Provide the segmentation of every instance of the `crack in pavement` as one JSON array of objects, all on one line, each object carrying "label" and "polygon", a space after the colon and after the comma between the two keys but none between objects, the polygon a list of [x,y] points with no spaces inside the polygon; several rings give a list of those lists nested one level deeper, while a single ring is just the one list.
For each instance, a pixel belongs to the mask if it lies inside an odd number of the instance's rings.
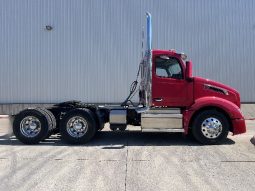
[{"label": "crack in pavement", "polygon": [[[54,161],[52,160],[59,161],[75,161],[73,160],[82,161],[90,161],[105,162],[119,162],[124,160],[111,159],[101,160],[88,159],[84,158],[72,159],[64,159],[58,158],[54,158],[52,159],[46,159],[49,161]],[[20,158],[17,160],[33,160],[37,159],[36,160],[40,159],[44,160],[47,158]],[[9,160],[9,158],[0,158],[0,160]]]},{"label": "crack in pavement", "polygon": [[219,162],[224,162],[228,163],[226,162],[233,163],[238,163],[238,162],[242,163],[251,162],[255,162],[255,161],[251,161],[247,160],[248,161],[242,160],[244,161],[221,161]]},{"label": "crack in pavement", "polygon": [[[54,158],[52,159],[46,159],[53,161],[53,160],[58,161],[70,161],[74,160],[79,161],[88,161],[105,162],[120,162],[124,160],[113,159],[97,160],[84,158],[68,159],[58,158]],[[149,162],[152,160],[140,159],[136,159],[128,160],[128,146],[127,148],[125,160],[125,173],[126,171],[125,180],[125,186],[126,184],[127,175],[128,169],[128,161],[135,162]],[[233,163],[251,163],[255,162],[255,160],[238,160],[240,161],[234,160],[223,160],[225,161],[220,161],[218,162]],[[44,160],[46,158],[19,158],[18,160],[36,160],[40,159]],[[192,160],[188,161],[180,161],[184,163],[189,162],[187,163],[199,162],[196,160]],[[8,158],[0,158],[0,160],[11,160]]]}]

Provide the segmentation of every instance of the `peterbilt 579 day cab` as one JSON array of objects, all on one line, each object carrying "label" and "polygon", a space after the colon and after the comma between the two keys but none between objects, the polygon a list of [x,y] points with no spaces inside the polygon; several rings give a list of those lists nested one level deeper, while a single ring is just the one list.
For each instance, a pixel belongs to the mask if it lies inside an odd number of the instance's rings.
[{"label": "peterbilt 579 day cab", "polygon": [[14,115],[13,128],[14,135],[22,142],[26,144],[36,144],[48,137],[54,133],[60,133],[63,140],[68,143],[75,144],[85,143],[92,139],[96,132],[102,130],[105,124],[109,122],[111,130],[119,130],[124,131],[128,125],[136,126],[140,126],[142,132],[180,132],[186,135],[191,133],[196,140],[203,144],[215,144],[220,142],[226,138],[230,131],[235,135],[246,132],[245,120],[240,110],[240,97],[238,92],[232,88],[220,83],[198,77],[192,77],[192,65],[191,61],[186,61],[186,56],[173,50],[152,50],[151,39],[151,16],[147,12],[147,47],[143,58],[139,66],[140,75],[139,96],[139,103],[136,107],[130,100],[134,93],[138,83],[137,80],[132,84],[130,94],[126,100],[121,104],[117,106],[113,105],[106,105],[88,104],[75,101],[71,101],[48,106],[43,104],[41,107],[23,109]]}]

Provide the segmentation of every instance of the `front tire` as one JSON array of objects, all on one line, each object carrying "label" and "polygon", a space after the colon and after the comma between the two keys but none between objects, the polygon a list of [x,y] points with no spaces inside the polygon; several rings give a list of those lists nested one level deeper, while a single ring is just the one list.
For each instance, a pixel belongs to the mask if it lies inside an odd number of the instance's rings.
[{"label": "front tire", "polygon": [[60,132],[62,140],[65,142],[72,144],[82,144],[87,142],[93,138],[97,130],[96,126],[96,122],[90,110],[86,109],[75,109],[70,111],[65,115],[64,115],[60,123]]},{"label": "front tire", "polygon": [[195,139],[199,142],[207,145],[216,144],[222,142],[227,137],[229,130],[229,123],[224,114],[216,110],[205,110],[200,113],[196,116],[192,125],[192,133]]}]

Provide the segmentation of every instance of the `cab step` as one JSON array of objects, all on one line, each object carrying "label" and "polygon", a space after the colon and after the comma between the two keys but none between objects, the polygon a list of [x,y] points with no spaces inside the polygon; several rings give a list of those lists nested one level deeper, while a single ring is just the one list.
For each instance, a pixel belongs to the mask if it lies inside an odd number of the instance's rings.
[{"label": "cab step", "polygon": [[179,109],[173,108],[175,109],[150,109],[150,110],[146,112],[141,114],[141,128],[143,132],[147,131],[152,132],[184,132],[183,125],[183,115],[181,114],[181,110]]},{"label": "cab step", "polygon": [[175,129],[177,128],[173,129],[175,128],[163,128],[165,129],[159,128],[142,128],[142,132],[171,132],[175,133],[179,132],[183,133],[184,131],[184,129],[179,129],[181,128]]}]

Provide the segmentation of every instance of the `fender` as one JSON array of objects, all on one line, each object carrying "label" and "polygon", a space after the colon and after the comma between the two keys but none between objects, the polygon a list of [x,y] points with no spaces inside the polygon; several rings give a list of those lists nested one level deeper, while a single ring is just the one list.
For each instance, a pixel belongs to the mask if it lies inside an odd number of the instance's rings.
[{"label": "fender", "polygon": [[[229,101],[218,97],[209,96],[207,97],[198,98],[192,106],[191,104],[191,107],[183,111],[183,127],[184,125],[185,134],[189,133],[188,132],[189,124],[192,117],[195,113],[197,111],[198,111],[203,108],[208,107],[217,107],[223,110],[227,113],[233,123],[233,120],[243,120],[244,122],[244,118],[239,107],[233,103]],[[234,123],[233,126],[233,132],[236,132],[235,127]],[[244,124],[244,128],[245,130],[245,126]]]}]

